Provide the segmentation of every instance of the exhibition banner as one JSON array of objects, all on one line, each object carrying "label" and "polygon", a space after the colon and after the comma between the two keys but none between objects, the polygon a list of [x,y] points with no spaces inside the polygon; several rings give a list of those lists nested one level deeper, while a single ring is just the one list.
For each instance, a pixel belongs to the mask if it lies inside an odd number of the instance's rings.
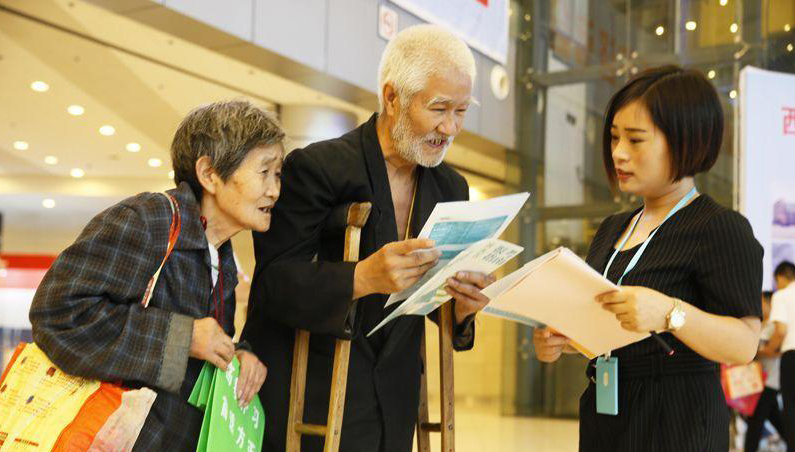
[{"label": "exhibition banner", "polygon": [[783,259],[795,263],[795,75],[764,70],[748,66],[742,70],[740,76],[740,151],[738,157],[739,199],[739,209],[750,221],[756,237],[764,248],[764,287],[767,291],[773,288],[772,271]]}]

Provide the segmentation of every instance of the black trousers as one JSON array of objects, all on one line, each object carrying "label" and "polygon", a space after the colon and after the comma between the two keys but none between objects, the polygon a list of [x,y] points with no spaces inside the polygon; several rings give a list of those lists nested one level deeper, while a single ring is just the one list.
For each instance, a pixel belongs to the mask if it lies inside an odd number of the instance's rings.
[{"label": "black trousers", "polygon": [[729,414],[717,372],[674,376],[665,376],[622,380],[619,371],[619,413],[616,417],[596,413],[595,385],[591,383],[580,398],[580,431],[579,452],[725,452],[729,450]]},{"label": "black trousers", "polygon": [[761,395],[753,415],[748,419],[744,447],[744,452],[757,452],[765,421],[769,419],[782,438],[786,440],[782,414],[779,408],[778,401],[778,391],[769,387],[765,387]]},{"label": "black trousers", "polygon": [[782,354],[781,361],[780,375],[781,379],[781,392],[783,400],[783,412],[784,430],[783,435],[787,444],[787,448],[788,452],[795,452],[795,350],[790,350]]}]

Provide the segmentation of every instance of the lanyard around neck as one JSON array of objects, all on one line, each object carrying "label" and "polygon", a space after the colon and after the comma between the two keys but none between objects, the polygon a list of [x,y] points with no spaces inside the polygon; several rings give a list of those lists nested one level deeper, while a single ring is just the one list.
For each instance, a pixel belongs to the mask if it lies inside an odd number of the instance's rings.
[{"label": "lanyard around neck", "polygon": [[[671,209],[663,221],[646,239],[630,261],[617,283],[620,287],[624,278],[637,264],[649,243],[660,228],[669,218],[684,207],[694,198],[697,193],[695,186]],[[633,234],[638,223],[646,208],[643,209],[634,221],[630,231],[620,243],[612,255],[602,275],[606,278],[611,265],[618,253],[622,250],[626,243]]]}]

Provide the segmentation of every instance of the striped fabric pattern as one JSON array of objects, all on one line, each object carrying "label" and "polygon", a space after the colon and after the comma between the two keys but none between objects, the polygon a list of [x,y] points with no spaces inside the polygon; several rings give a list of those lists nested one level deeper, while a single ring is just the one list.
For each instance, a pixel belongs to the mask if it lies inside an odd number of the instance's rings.
[{"label": "striped fabric pattern", "polygon": [[[719,205],[708,196],[702,194],[662,225],[635,268],[624,277],[623,285],[647,287],[683,300],[709,313],[735,317],[761,317],[762,249],[754,237],[749,223],[742,215]],[[595,388],[591,383],[582,396],[580,407],[580,451],[630,451],[725,452],[729,446],[729,414],[716,371],[677,375],[622,379],[619,372],[619,416],[597,415],[595,408]],[[614,215],[604,220],[591,245],[586,262],[602,273],[618,239],[637,211]],[[630,364],[645,359],[657,359],[664,364],[665,356],[659,344],[652,337],[613,352],[621,364]],[[607,278],[616,283],[639,246],[618,253]],[[668,332],[660,336],[675,350],[676,356],[709,363]]]}]

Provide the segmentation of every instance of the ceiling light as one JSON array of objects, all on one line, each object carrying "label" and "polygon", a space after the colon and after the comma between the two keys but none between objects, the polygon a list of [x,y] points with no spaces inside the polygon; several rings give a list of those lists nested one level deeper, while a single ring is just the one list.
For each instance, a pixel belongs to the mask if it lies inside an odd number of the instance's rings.
[{"label": "ceiling light", "polygon": [[54,200],[49,198],[42,200],[42,206],[45,208],[49,209],[54,208],[56,204]]},{"label": "ceiling light", "polygon": [[46,156],[44,160],[45,163],[49,165],[56,165],[58,162],[58,158],[54,156]]},{"label": "ceiling light", "polygon": [[790,43],[786,46],[786,48],[788,52],[792,52],[793,50],[793,45],[794,44]]},{"label": "ceiling light", "polygon": [[45,92],[49,90],[49,85],[46,83],[42,81],[33,81],[30,86],[32,90],[39,92]]},{"label": "ceiling light", "polygon": [[105,136],[111,136],[115,134],[115,128],[112,126],[108,125],[104,125],[99,129],[99,133]]},{"label": "ceiling light", "polygon": [[70,105],[67,109],[68,113],[74,116],[78,116],[83,115],[85,111],[84,107],[83,107],[79,105]]},{"label": "ceiling light", "polygon": [[13,143],[13,147],[18,150],[23,151],[27,150],[29,148],[29,144],[27,142],[23,141],[16,141]]},{"label": "ceiling light", "polygon": [[147,163],[151,167],[158,167],[162,166],[162,160],[157,158],[150,158]]},{"label": "ceiling light", "polygon": [[784,26],[784,30],[785,32],[789,32],[791,29],[791,25],[789,24],[785,24]]},{"label": "ceiling light", "polygon": [[730,29],[731,33],[737,33],[739,27],[738,27],[737,23],[733,23],[730,25]]},{"label": "ceiling light", "polygon": [[719,3],[722,6],[726,6],[728,2],[728,0],[720,0]]},{"label": "ceiling light", "polygon": [[139,143],[131,142],[126,145],[126,150],[130,152],[138,152],[141,150],[141,146]]},{"label": "ceiling light", "polygon": [[172,170],[170,171],[169,171],[168,175],[169,179],[174,179],[175,175],[174,171]]},{"label": "ceiling light", "polygon": [[75,178],[82,178],[85,174],[84,170],[83,170],[79,168],[74,168],[70,170],[70,175]]},{"label": "ceiling light", "polygon": [[696,29],[697,27],[697,23],[694,21],[688,21],[685,25],[686,29],[690,31],[692,31]]},{"label": "ceiling light", "polygon": [[714,79],[716,75],[716,71],[714,70],[709,70],[707,75],[709,79]]},{"label": "ceiling light", "polygon": [[661,36],[664,34],[665,30],[663,26],[658,26],[655,31],[655,32],[657,36]]},{"label": "ceiling light", "polygon": [[729,94],[729,96],[731,99],[735,99],[737,95],[737,91],[735,90],[731,90]]}]

